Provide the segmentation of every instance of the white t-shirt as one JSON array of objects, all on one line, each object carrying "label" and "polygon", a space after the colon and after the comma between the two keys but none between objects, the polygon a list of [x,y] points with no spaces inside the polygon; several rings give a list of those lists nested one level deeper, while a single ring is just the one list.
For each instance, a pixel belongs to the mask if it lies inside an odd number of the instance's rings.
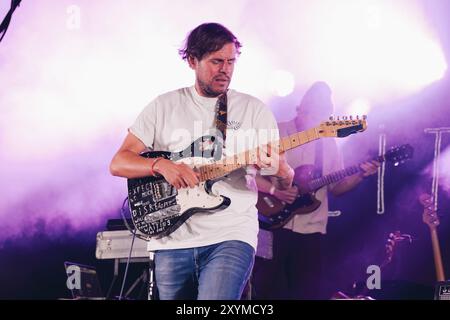
[{"label": "white t-shirt", "polygon": [[[325,235],[327,225],[329,208],[328,203],[327,187],[323,187],[316,192],[315,196],[322,204],[316,211],[303,215],[295,215],[284,227],[298,233],[309,234],[319,232]],[[323,176],[339,170],[343,170],[343,161],[334,138],[322,138],[323,148]],[[286,155],[286,159],[291,167],[296,168],[302,165],[315,165],[316,146],[319,141],[315,141],[287,151]],[[298,132],[294,119],[288,122],[279,123],[280,136],[284,137]]]},{"label": "white t-shirt", "polygon": [[[210,245],[228,240],[239,240],[247,243],[256,249],[258,226],[256,205],[257,199],[256,185],[254,178],[256,171],[253,167],[248,167],[233,172],[214,184],[213,190],[231,199],[230,206],[221,211],[213,213],[196,213],[171,234],[160,239],[151,238],[147,249],[152,250],[188,248]],[[188,147],[192,142],[205,135],[209,135],[216,131],[215,122],[217,98],[202,97],[197,92],[194,86],[169,92],[158,97],[154,100],[143,110],[129,130],[149,148],[158,151],[178,152]],[[226,148],[223,155],[228,156],[254,148],[259,145],[278,139],[278,131],[276,122],[272,113],[261,101],[251,96],[228,89],[227,97],[228,104]]]}]

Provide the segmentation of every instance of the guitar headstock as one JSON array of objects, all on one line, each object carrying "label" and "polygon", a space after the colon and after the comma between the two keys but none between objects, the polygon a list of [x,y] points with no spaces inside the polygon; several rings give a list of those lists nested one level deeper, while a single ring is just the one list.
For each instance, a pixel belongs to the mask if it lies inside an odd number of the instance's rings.
[{"label": "guitar headstock", "polygon": [[414,150],[412,146],[408,144],[404,144],[404,145],[393,147],[388,151],[385,153],[384,157],[386,161],[392,162],[396,165],[400,164],[398,163],[403,163],[404,161],[412,158],[414,153]]},{"label": "guitar headstock", "polygon": [[428,225],[430,229],[435,229],[440,223],[439,219],[435,210],[434,209],[433,199],[431,195],[427,194],[424,194],[420,195],[419,200],[421,203],[424,209],[422,217],[423,218],[423,222],[427,224]]},{"label": "guitar headstock", "polygon": [[338,138],[346,137],[352,134],[365,131],[367,128],[367,116],[358,117],[357,115],[355,119],[353,116],[336,117],[330,117],[329,121],[322,122],[318,128],[319,136],[322,137],[340,137]]},{"label": "guitar headstock", "polygon": [[402,242],[407,241],[412,244],[412,238],[411,236],[407,234],[402,234],[398,229],[397,231],[391,232],[386,242],[385,249],[386,257],[385,264],[391,262],[393,258],[394,252],[397,245]]}]

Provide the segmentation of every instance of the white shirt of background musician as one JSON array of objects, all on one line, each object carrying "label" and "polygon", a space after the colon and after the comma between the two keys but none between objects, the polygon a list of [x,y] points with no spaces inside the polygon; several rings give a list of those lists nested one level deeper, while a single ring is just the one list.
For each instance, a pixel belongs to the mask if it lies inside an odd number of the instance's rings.
[{"label": "white shirt of background musician", "polygon": [[[254,178],[256,171],[252,166],[245,169],[237,170],[213,185],[213,190],[230,198],[231,202],[229,207],[219,212],[213,213],[196,213],[175,231],[168,236],[161,239],[152,239],[147,246],[149,250],[188,248],[210,245],[228,240],[239,240],[249,244],[256,249],[258,226],[256,205],[257,199],[256,185]],[[192,142],[205,135],[210,135],[216,131],[215,122],[217,98],[200,97],[193,86],[188,88],[184,88],[161,95],[154,100],[143,110],[129,130],[149,148],[158,151],[178,152],[188,147]],[[271,111],[259,100],[251,96],[230,89],[227,94],[228,104],[226,147],[225,151],[227,156],[255,148],[259,144],[264,144],[271,140],[278,140],[278,133],[277,124]]]},{"label": "white shirt of background musician", "polygon": [[[329,206],[328,205],[328,196],[327,192],[329,186],[322,188],[316,192],[315,196],[322,204],[317,210],[311,213],[303,215],[296,215],[283,227],[298,233],[302,233],[307,234],[319,232],[325,235],[327,226]],[[336,142],[334,138],[322,138],[323,148],[323,176],[336,171],[344,169],[342,156],[338,149]],[[296,168],[302,165],[314,165],[316,152],[317,141],[287,151],[286,158],[291,167]],[[294,120],[287,122],[279,123],[280,136],[283,137],[298,132]]]}]

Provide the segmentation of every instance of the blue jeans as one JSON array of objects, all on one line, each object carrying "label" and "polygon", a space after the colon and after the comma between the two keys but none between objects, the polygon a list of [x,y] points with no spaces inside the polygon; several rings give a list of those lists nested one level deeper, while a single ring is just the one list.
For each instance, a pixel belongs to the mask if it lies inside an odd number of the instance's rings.
[{"label": "blue jeans", "polygon": [[180,299],[189,300],[236,300],[240,298],[251,273],[254,261],[255,251],[250,245],[241,241],[227,241],[203,247],[185,249],[159,250],[155,252],[155,278],[160,300],[176,300]]}]

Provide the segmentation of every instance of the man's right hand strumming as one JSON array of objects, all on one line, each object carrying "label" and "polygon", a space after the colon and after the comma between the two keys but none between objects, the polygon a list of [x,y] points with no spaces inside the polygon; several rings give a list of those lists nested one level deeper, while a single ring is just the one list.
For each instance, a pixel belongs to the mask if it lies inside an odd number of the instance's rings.
[{"label": "man's right hand strumming", "polygon": [[295,200],[298,194],[298,190],[296,186],[291,186],[291,187],[285,190],[281,190],[275,189],[274,193],[273,191],[273,196],[274,196],[278,199],[287,203],[292,204]]},{"label": "man's right hand strumming", "polygon": [[195,172],[192,168],[187,165],[183,163],[176,163],[172,161],[165,159],[160,159],[153,167],[153,171],[158,174],[162,175],[167,181],[177,189],[185,188],[189,187],[192,188],[199,184],[199,173]]}]

